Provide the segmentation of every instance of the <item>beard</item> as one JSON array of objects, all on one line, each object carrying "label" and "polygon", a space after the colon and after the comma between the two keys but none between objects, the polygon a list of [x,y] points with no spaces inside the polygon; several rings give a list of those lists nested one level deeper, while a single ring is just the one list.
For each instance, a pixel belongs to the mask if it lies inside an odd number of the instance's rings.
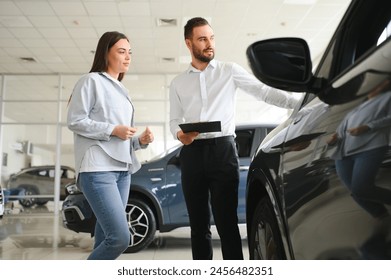
[{"label": "beard", "polygon": [[209,50],[210,49],[203,50],[199,50],[194,48],[192,49],[194,57],[198,60],[202,62],[208,63],[212,60],[214,59],[214,50],[213,53],[211,56],[207,56],[203,54],[203,51]]}]

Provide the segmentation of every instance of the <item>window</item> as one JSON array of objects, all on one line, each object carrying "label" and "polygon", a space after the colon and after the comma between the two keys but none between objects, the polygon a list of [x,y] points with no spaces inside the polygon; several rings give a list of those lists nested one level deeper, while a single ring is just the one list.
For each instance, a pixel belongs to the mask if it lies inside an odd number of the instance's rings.
[{"label": "window", "polygon": [[379,38],[377,42],[377,45],[379,45],[383,42],[389,37],[390,37],[391,33],[391,21],[390,21],[387,26],[382,33]]},{"label": "window", "polygon": [[254,135],[254,131],[255,130],[251,129],[247,130],[236,131],[236,143],[239,156],[240,157],[250,157],[251,149]]},{"label": "window", "polygon": [[[39,173],[36,175],[41,176],[43,176],[41,177],[47,176],[47,171],[45,170],[41,170],[37,172]],[[36,173],[34,172],[30,173],[32,174]]]},{"label": "window", "polygon": [[348,20],[343,19],[342,24],[336,32],[328,48],[319,65],[322,65],[315,75],[320,78],[332,80],[346,71],[372,51],[382,42],[390,36],[390,17],[391,1],[363,1],[360,3],[363,7],[355,6],[356,12]]}]

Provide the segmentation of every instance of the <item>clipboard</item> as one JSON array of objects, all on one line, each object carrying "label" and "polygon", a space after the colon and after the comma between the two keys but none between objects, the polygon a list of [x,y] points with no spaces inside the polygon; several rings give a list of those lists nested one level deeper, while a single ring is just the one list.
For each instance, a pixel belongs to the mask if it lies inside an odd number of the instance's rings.
[{"label": "clipboard", "polygon": [[203,122],[187,123],[179,124],[179,126],[182,130],[184,133],[193,132],[205,133],[208,132],[220,132],[221,130],[221,122],[219,121],[213,121],[209,122]]}]

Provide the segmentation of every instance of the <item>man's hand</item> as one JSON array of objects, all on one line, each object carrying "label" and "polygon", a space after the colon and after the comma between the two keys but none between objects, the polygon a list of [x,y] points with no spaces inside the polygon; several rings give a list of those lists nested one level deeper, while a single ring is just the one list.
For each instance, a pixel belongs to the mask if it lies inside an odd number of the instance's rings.
[{"label": "man's hand", "polygon": [[177,137],[180,142],[181,142],[185,145],[187,145],[191,144],[194,140],[199,134],[198,132],[192,132],[184,133],[181,129],[179,132],[178,130]]},{"label": "man's hand", "polygon": [[154,141],[154,136],[149,127],[146,127],[145,131],[140,135],[139,139],[139,143],[142,145],[146,145]]},{"label": "man's hand", "polygon": [[117,137],[123,140],[128,140],[132,137],[133,137],[137,130],[136,128],[124,125],[116,125],[111,134],[112,135]]}]

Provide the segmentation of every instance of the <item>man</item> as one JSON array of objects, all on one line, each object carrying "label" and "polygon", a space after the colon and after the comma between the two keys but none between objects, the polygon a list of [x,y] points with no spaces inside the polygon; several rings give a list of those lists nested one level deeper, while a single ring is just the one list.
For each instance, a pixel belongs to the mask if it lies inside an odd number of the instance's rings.
[{"label": "man", "polygon": [[[242,247],[237,215],[239,172],[239,160],[234,140],[235,132],[235,101],[236,89],[240,88],[260,100],[285,108],[293,108],[297,101],[289,94],[269,87],[263,84],[237,64],[233,63],[226,63],[214,60],[215,50],[214,34],[212,28],[205,19],[197,17],[189,20],[184,29],[185,42],[192,56],[192,60],[188,70],[174,78],[170,87],[170,128],[173,136],[184,144],[180,155],[182,175],[182,185],[189,216],[191,231],[191,239],[193,259],[213,259],[210,225],[210,208],[221,240],[223,259],[243,259]],[[221,121],[221,132],[203,133],[192,132],[184,133],[178,125],[182,123],[201,122],[206,121]]]}]

